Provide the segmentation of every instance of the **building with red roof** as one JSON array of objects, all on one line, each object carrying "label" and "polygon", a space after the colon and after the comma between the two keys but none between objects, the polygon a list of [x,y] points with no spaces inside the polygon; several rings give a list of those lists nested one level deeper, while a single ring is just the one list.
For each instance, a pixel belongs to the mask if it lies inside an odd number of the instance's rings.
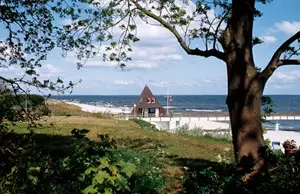
[{"label": "building with red roof", "polygon": [[165,110],[161,107],[156,98],[152,93],[148,86],[146,85],[141,94],[134,107],[132,112],[134,116],[151,117],[157,117],[165,115]]}]

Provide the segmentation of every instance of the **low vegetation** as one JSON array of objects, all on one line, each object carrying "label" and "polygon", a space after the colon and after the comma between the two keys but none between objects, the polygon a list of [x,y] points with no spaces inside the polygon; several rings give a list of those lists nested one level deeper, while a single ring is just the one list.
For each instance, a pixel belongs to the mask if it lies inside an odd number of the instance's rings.
[{"label": "low vegetation", "polygon": [[115,116],[109,113],[101,113],[103,112],[98,113],[94,113],[86,112],[82,111],[80,107],[60,101],[52,100],[47,100],[47,105],[50,112],[53,116],[77,116],[88,117],[105,118],[109,119],[114,117]]},{"label": "low vegetation", "polygon": [[[76,116],[58,116],[46,117],[40,121],[33,132],[28,131],[25,123],[20,122],[13,125],[9,125],[6,130],[2,130],[0,136],[0,187],[1,193],[185,193],[283,193],[287,192],[296,193],[300,191],[299,176],[299,162],[293,157],[286,158],[280,153],[274,153],[269,150],[269,157],[271,178],[267,180],[259,180],[253,185],[244,185],[240,179],[233,159],[231,142],[208,136],[204,136],[185,133],[170,133],[153,129],[152,124],[138,120],[125,121],[121,120],[98,118],[91,116]],[[78,110],[73,106],[67,106],[59,110],[73,110],[72,114]]]},{"label": "low vegetation", "polygon": [[158,130],[155,125],[143,120],[135,118],[133,118],[129,119],[129,120],[134,122],[138,124],[141,128],[148,130],[151,130],[158,131]]},{"label": "low vegetation", "polygon": [[182,127],[175,130],[175,133],[180,135],[195,136],[201,137],[205,136],[206,138],[215,140],[216,141],[223,141],[228,143],[229,141],[231,144],[231,132],[228,130],[204,130],[201,128],[190,129],[186,129],[183,127]]}]

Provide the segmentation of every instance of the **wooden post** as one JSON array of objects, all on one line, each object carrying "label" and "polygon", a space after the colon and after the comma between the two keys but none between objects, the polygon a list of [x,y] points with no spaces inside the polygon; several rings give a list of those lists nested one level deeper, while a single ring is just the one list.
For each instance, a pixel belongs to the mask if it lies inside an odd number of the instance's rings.
[{"label": "wooden post", "polygon": [[275,126],[275,131],[279,131],[279,122],[277,120]]}]

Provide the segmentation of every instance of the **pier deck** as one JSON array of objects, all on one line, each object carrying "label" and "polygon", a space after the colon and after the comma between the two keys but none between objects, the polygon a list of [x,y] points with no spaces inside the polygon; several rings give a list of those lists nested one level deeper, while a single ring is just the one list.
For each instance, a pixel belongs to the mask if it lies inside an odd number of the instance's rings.
[{"label": "pier deck", "polygon": [[[176,119],[185,119],[194,120],[205,121],[203,120],[210,121],[230,121],[229,112],[223,113],[175,113],[171,116],[153,117],[143,117],[150,121],[168,121]],[[300,120],[300,112],[295,113],[291,112],[284,112],[280,113],[272,113],[267,115],[265,119],[269,121],[291,120]],[[134,118],[142,118],[138,116],[137,116]],[[131,117],[127,115],[126,115],[125,117]]]}]

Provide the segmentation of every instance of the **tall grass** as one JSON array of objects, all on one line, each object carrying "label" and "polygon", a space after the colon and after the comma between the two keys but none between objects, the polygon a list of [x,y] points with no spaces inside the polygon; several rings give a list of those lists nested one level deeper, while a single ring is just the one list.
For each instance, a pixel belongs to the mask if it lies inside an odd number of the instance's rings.
[{"label": "tall grass", "polygon": [[222,142],[229,143],[231,142],[231,135],[229,131],[220,131],[216,129],[217,130],[203,130],[202,128],[188,129],[182,128],[178,128],[180,129],[175,130],[175,133],[181,135],[192,136],[201,137],[205,137],[206,139],[210,139],[210,140]]},{"label": "tall grass", "polygon": [[74,116],[89,117],[102,118],[106,119],[110,119],[114,118],[114,115],[110,113],[104,112],[93,113],[82,111],[80,107],[60,101],[50,100],[48,100],[47,103],[48,108],[53,116]]}]

